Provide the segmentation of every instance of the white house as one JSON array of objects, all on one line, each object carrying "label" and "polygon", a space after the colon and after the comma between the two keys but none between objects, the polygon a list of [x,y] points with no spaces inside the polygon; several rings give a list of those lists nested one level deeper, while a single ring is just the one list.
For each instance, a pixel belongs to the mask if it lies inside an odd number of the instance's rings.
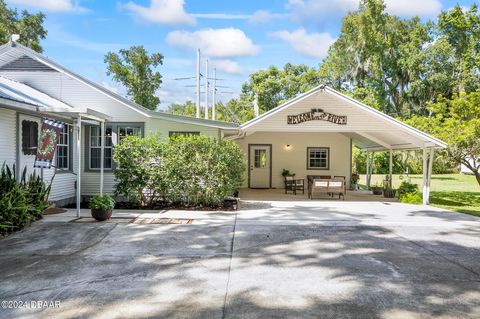
[{"label": "white house", "polygon": [[[174,115],[148,110],[66,69],[47,58],[13,41],[0,47],[0,163],[16,164],[18,171],[25,166],[32,171],[38,132],[42,117],[57,119],[67,123],[56,151],[56,174],[50,199],[59,203],[80,202],[81,197],[103,192],[113,193],[114,183],[112,153],[112,146],[125,136],[133,134],[145,135],[161,132],[165,137],[175,132],[201,134],[237,141],[244,153],[248,168],[245,174],[245,187],[256,188],[283,188],[282,169],[288,169],[300,178],[313,175],[344,176],[348,185],[352,171],[352,144],[371,153],[378,151],[396,151],[418,149],[423,149],[424,202],[428,203],[434,149],[446,147],[445,143],[431,136],[327,87],[319,86],[277,107],[242,125],[211,120]],[[52,176],[54,169],[39,171],[47,181]]]},{"label": "white house", "polygon": [[[68,124],[64,129],[60,142],[57,146],[55,169],[35,169],[48,181],[56,170],[50,199],[60,205],[75,202],[77,195],[77,181],[80,180],[79,196],[98,194],[102,185],[102,191],[113,193],[114,181],[113,170],[115,165],[112,160],[112,145],[118,142],[126,135],[137,134],[143,135],[157,133],[167,136],[175,132],[186,133],[196,133],[219,137],[226,132],[237,130],[238,124],[175,115],[159,112],[151,111],[124,98],[68,70],[42,55],[18,43],[12,41],[0,47],[0,166],[4,161],[9,165],[16,164],[17,172],[25,167],[32,173],[37,143],[37,137],[40,130],[42,117],[60,120]],[[102,166],[101,137],[103,124],[105,128],[103,171]]]}]

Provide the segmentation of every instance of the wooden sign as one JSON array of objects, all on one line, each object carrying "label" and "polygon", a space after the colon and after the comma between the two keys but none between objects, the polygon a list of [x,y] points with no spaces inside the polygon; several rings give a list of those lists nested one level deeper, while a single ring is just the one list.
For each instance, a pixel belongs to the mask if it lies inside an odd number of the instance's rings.
[{"label": "wooden sign", "polygon": [[347,125],[347,116],[342,116],[336,115],[326,112],[321,109],[313,109],[309,112],[307,112],[296,115],[287,115],[287,124],[299,124],[304,122],[317,120],[326,121],[336,124],[341,125]]}]

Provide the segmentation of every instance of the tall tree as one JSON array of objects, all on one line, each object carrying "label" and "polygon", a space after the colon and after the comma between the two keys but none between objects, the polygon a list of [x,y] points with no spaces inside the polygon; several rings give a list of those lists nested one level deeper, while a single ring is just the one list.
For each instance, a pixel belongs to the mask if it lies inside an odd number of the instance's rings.
[{"label": "tall tree", "polygon": [[35,14],[31,14],[27,11],[23,10],[20,15],[16,9],[9,9],[6,5],[4,0],[0,0],[0,40],[1,44],[8,42],[12,34],[19,34],[20,38],[18,42],[38,52],[42,52],[43,50],[40,44],[40,40],[45,39],[47,34],[47,32],[43,25],[45,19],[45,15],[40,12]]},{"label": "tall tree", "polygon": [[472,171],[475,176],[478,183],[480,186],[480,89],[479,91],[467,93],[463,92],[459,94],[455,93],[451,99],[440,97],[437,102],[429,103],[429,110],[432,116],[426,117],[414,116],[407,121],[413,125],[440,138],[449,144],[445,154],[457,164],[463,164]]},{"label": "tall tree", "polygon": [[133,46],[129,49],[121,49],[118,54],[111,52],[107,53],[104,60],[107,65],[107,74],[111,76],[116,81],[122,84],[126,87],[128,96],[132,98],[136,103],[154,111],[160,102],[160,98],[155,95],[162,82],[162,75],[157,71],[153,71],[156,67],[163,64],[163,55],[159,53],[154,53],[150,55],[142,46]]},{"label": "tall tree", "polygon": [[295,65],[288,63],[281,69],[271,66],[266,70],[261,70],[251,74],[248,82],[244,83],[242,90],[244,97],[240,100],[247,100],[251,103],[256,97],[259,107],[261,113],[265,112],[277,106],[283,102],[294,97],[300,93],[305,92],[321,83],[320,77],[316,69],[310,67],[305,65]]}]

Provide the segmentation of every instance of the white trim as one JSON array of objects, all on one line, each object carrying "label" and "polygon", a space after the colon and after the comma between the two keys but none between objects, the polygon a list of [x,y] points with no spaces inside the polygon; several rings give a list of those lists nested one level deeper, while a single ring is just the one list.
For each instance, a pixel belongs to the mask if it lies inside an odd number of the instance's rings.
[{"label": "white trim", "polygon": [[[440,140],[411,126],[400,121],[371,107],[353,99],[333,89],[322,85],[320,85],[307,92],[302,94],[267,112],[258,117],[247,122],[240,126],[241,131],[245,131],[253,125],[264,120],[281,111],[309,97],[322,91],[325,91],[347,102],[351,105],[369,113],[369,114],[373,115],[382,120],[394,125],[406,133],[421,139],[425,143],[431,143],[433,147],[443,148],[447,147],[447,143]],[[389,145],[384,142],[380,144],[377,139],[373,141],[389,149],[394,145],[384,146]],[[419,145],[417,141],[411,145],[415,145],[418,150]]]},{"label": "white trim", "polygon": [[441,148],[444,148],[448,146],[448,144],[426,133],[415,128],[392,117],[369,106],[363,103],[353,99],[347,96],[346,95],[328,87],[325,87],[327,91],[352,104],[356,106],[360,107],[371,114],[375,115],[381,119],[388,121],[390,123],[395,125],[400,128],[405,129],[411,133],[417,136],[422,138],[426,138],[431,143]]}]

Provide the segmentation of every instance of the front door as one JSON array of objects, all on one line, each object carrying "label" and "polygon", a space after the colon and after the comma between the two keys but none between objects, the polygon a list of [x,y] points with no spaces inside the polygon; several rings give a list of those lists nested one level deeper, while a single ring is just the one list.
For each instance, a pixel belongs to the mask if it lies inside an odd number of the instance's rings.
[{"label": "front door", "polygon": [[271,188],[271,145],[249,145],[249,167],[250,171],[249,178],[249,188]]}]

